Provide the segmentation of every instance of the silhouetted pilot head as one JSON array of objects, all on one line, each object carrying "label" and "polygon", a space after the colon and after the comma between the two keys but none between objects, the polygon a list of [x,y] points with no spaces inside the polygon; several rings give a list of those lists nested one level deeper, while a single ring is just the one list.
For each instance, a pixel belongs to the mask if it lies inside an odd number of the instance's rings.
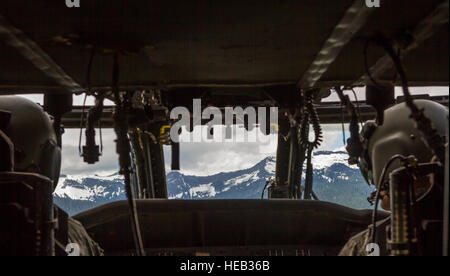
[{"label": "silhouetted pilot head", "polygon": [[[50,178],[54,183],[53,187],[56,188],[60,174],[61,160],[61,150],[57,144],[57,138],[53,126],[53,120],[40,106],[27,99],[17,96],[0,96],[0,131],[7,137],[0,140],[7,141],[9,139],[13,152],[13,171],[22,172],[36,173]],[[6,155],[6,150],[2,150],[2,154],[1,158]],[[3,148],[6,149],[7,142],[3,142]]]},{"label": "silhouetted pilot head", "polygon": [[[377,185],[380,180],[381,174],[388,161],[395,155],[399,154],[407,157],[413,155],[417,158],[419,163],[426,163],[432,161],[433,155],[431,151],[427,146],[423,134],[416,127],[416,123],[411,117],[411,112],[404,102],[388,108],[384,113],[384,120],[383,124],[379,126],[374,122],[369,122],[365,124],[361,133],[365,150],[360,161],[360,167],[363,174],[370,184]],[[414,100],[419,109],[424,109],[424,113],[431,121],[438,132],[442,137],[446,136],[448,124],[448,111],[447,107],[435,102],[427,100]],[[417,179],[418,183],[414,183],[417,196],[424,193],[431,184],[424,179]],[[394,161],[386,171],[385,178],[381,180],[381,184],[386,183],[389,179],[389,173],[401,166],[400,161]]]}]

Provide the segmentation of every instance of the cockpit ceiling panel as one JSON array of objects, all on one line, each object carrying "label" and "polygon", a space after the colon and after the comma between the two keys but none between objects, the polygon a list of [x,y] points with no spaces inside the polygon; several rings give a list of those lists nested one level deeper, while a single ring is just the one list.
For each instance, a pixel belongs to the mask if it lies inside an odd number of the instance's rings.
[{"label": "cockpit ceiling panel", "polygon": [[[109,89],[111,84],[112,60],[110,50],[121,49],[124,53],[120,59],[120,85],[124,88],[135,88],[204,85],[256,85],[295,84],[309,68],[324,44],[353,2],[349,0],[294,0],[288,1],[268,0],[230,1],[120,0],[81,0],[81,8],[67,8],[64,0],[43,0],[31,2],[27,0],[2,0],[0,14],[32,40],[77,83],[86,88],[87,70],[93,44],[97,50],[91,67],[91,87]],[[363,51],[365,40],[376,32],[391,34],[413,27],[434,10],[443,0],[407,0],[381,1],[381,7],[373,10],[365,25],[344,48],[316,85],[327,86],[353,82],[365,73]],[[410,82],[418,85],[442,84],[448,86],[448,24],[441,31],[405,57],[405,64]],[[15,48],[5,44],[0,34],[0,93],[48,91],[52,88],[61,89],[61,85],[36,69],[32,63],[24,59]],[[371,45],[368,57],[371,66],[385,53],[380,49]],[[388,72],[383,78],[389,79],[393,74]]]}]

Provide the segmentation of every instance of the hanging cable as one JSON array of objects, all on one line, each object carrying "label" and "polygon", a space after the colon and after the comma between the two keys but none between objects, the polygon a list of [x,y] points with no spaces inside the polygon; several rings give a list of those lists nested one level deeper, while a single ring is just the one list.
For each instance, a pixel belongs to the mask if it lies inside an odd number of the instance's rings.
[{"label": "hanging cable", "polygon": [[358,164],[359,157],[360,157],[363,151],[363,148],[359,133],[359,122],[358,115],[353,104],[349,99],[348,95],[344,95],[343,90],[339,87],[335,87],[335,90],[338,95],[340,99],[342,104],[346,107],[347,111],[351,117],[349,128],[350,132],[350,138],[346,141],[347,143],[346,149],[349,154],[349,158],[348,162],[352,165]]},{"label": "hanging cable", "polygon": [[100,155],[104,154],[103,153],[103,145],[102,130],[102,125],[101,118],[98,123],[99,132],[100,144]]},{"label": "hanging cable", "polygon": [[84,125],[84,117],[86,102],[88,94],[90,94],[91,90],[91,74],[94,56],[95,56],[95,47],[93,47],[89,59],[86,72],[86,81],[87,91],[86,91],[82,107],[80,122],[79,144],[78,149],[79,147],[79,155],[81,156],[83,155],[82,148],[82,132]]},{"label": "hanging cable", "polygon": [[[305,186],[304,199],[311,199],[313,192],[313,174],[312,157],[312,153],[315,148],[318,148],[323,140],[323,135],[321,127],[319,118],[315,107],[312,101],[313,91],[307,91],[304,96],[304,105],[305,107],[301,125],[300,136],[300,143],[306,150],[306,154],[307,166],[305,180]],[[312,141],[309,140],[309,125],[311,125],[314,132],[314,140]]]},{"label": "hanging cable", "polygon": [[438,159],[442,163],[445,159],[445,144],[442,137],[438,133],[436,129],[429,118],[425,116],[423,109],[419,109],[415,104],[411,95],[405,71],[399,53],[401,52],[396,52],[391,41],[382,36],[375,37],[375,40],[385,50],[392,60],[395,68],[400,78],[402,84],[402,88],[406,104],[411,111],[411,116],[416,123],[416,128],[423,133],[427,146]]},{"label": "hanging cable", "polygon": [[380,177],[376,186],[375,204],[374,209],[372,215],[372,224],[371,239],[372,243],[376,243],[376,229],[377,215],[380,196],[380,195],[382,188],[382,184],[384,181],[385,176],[387,171],[391,165],[394,161],[399,159],[399,160],[403,161],[407,159],[405,156],[401,155],[394,155],[389,159],[387,163],[384,167],[381,173]]},{"label": "hanging cable", "polygon": [[99,161],[99,157],[102,155],[102,151],[96,143],[95,138],[95,127],[101,120],[104,104],[105,94],[104,92],[100,92],[96,94],[90,91],[90,73],[93,59],[95,52],[94,48],[93,48],[89,64],[87,79],[88,90],[86,94],[94,94],[95,98],[95,102],[94,106],[89,111],[87,115],[86,129],[85,133],[86,137],[86,143],[82,150],[82,155],[85,162],[89,164],[93,164]]},{"label": "hanging cable", "polygon": [[117,137],[116,148],[119,158],[120,173],[124,176],[125,186],[127,197],[130,214],[132,231],[138,257],[145,255],[142,239],[137,211],[136,203],[134,199],[133,190],[131,186],[131,159],[130,155],[131,149],[130,142],[128,136],[128,120],[120,97],[118,84],[119,80],[119,53],[114,53],[113,80],[113,86],[112,84],[113,93],[116,105],[116,111],[114,115],[115,126],[114,127]]},{"label": "hanging cable", "polygon": [[[94,47],[92,47],[92,50],[88,65],[87,75],[86,80],[87,78],[87,85],[88,89],[87,94],[91,93],[91,75],[93,64],[93,62],[97,49],[94,45]],[[103,153],[103,146],[102,129],[102,125],[101,118],[98,123],[99,132],[100,144],[100,155],[104,154]]]},{"label": "hanging cable", "polygon": [[81,157],[83,155],[82,150],[82,132],[84,125],[84,118],[85,108],[87,97],[87,93],[86,93],[84,98],[81,115],[80,121],[80,125],[79,142],[78,148],[79,150],[79,156]]},{"label": "hanging cable", "polygon": [[323,134],[322,129],[320,124],[320,120],[316,109],[312,102],[312,92],[306,92],[305,99],[305,111],[304,115],[302,119],[302,129],[306,129],[309,124],[311,124],[313,128],[314,134],[314,140],[309,142],[309,138],[306,132],[301,133],[300,141],[304,146],[308,147],[312,146],[314,148],[318,148],[323,140]]},{"label": "hanging cable", "polygon": [[313,184],[313,173],[312,156],[313,148],[311,144],[310,144],[307,150],[307,163],[305,180],[305,184],[304,199],[311,199],[313,192],[312,188]]},{"label": "hanging cable", "polygon": [[95,97],[95,105],[89,111],[87,116],[86,129],[85,133],[86,137],[86,145],[82,149],[82,155],[85,162],[89,164],[93,164],[99,161],[99,157],[102,155],[102,151],[98,145],[96,145],[95,136],[96,135],[95,130],[95,126],[100,124],[101,118],[103,111],[105,95],[104,93],[99,93]]},{"label": "hanging cable", "polygon": [[355,90],[354,89],[354,88],[349,89],[352,91],[355,99],[356,104],[356,108],[360,124],[362,130],[363,126],[363,123],[361,114],[360,107],[357,95]]},{"label": "hanging cable", "polygon": [[344,121],[345,123],[344,110],[344,106],[341,101],[341,125],[342,131],[343,145],[345,146],[347,142],[346,139],[345,129],[345,125]]},{"label": "hanging cable", "polygon": [[261,199],[264,199],[264,195],[266,190],[269,186],[270,185],[274,184],[273,183],[273,182],[272,178],[269,178],[269,180],[267,180],[265,185],[262,191]]}]

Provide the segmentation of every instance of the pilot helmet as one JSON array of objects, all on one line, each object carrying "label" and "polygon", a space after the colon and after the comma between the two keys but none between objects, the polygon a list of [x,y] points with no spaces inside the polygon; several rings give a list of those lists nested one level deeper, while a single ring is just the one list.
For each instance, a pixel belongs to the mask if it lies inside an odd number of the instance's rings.
[{"label": "pilot helmet", "polygon": [[53,181],[53,188],[56,188],[60,174],[61,162],[61,150],[57,143],[57,138],[53,126],[53,118],[44,112],[43,108],[37,104],[25,98],[18,96],[0,96],[0,118],[2,122],[0,130],[8,137],[11,142],[14,153],[12,168],[18,172],[36,173],[47,177]]},{"label": "pilot helmet", "polygon": [[[369,184],[377,185],[386,181],[390,172],[400,167],[400,161],[393,162],[386,170],[385,179],[380,180],[383,169],[394,155],[413,156],[417,159],[419,163],[426,163],[432,161],[433,153],[427,145],[423,133],[416,128],[416,123],[411,116],[411,110],[407,107],[405,103],[400,103],[385,110],[384,115],[385,120],[382,125],[378,125],[374,122],[370,121],[365,124],[361,133],[361,138],[363,142],[364,151],[359,163],[362,172]],[[423,109],[425,116],[429,118],[437,132],[442,137],[447,136],[448,120],[448,108],[438,103],[428,100],[414,100],[419,109]]]}]

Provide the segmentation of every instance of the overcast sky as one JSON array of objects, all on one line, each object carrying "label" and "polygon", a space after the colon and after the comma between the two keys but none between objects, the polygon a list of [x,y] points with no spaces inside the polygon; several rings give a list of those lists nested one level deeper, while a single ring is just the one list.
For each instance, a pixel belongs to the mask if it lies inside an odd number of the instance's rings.
[{"label": "overcast sky", "polygon": [[[195,175],[209,175],[221,172],[231,171],[248,168],[270,155],[274,156],[276,151],[276,135],[271,135],[270,140],[272,142],[262,146],[256,143],[181,143],[181,172],[186,174]],[[70,175],[108,175],[118,170],[118,160],[115,151],[115,135],[112,129],[103,130],[103,138],[104,150],[99,162],[94,165],[88,165],[84,163],[78,152],[78,148],[79,130],[73,130],[71,129],[66,131],[63,137],[63,154],[62,173]],[[324,142],[319,150],[331,150],[343,146],[342,137],[341,125],[324,125]],[[423,88],[411,88],[412,94],[449,95],[449,87],[425,87]],[[38,103],[42,104],[43,100],[43,95],[26,95],[26,97]],[[165,146],[166,168],[170,169],[170,148]],[[84,96],[74,96],[74,105],[81,105],[83,101]],[[358,100],[364,100],[364,89],[357,89]],[[325,100],[333,101],[337,101],[338,97],[334,94]],[[87,105],[93,104],[93,98],[88,98]],[[397,89],[395,94],[402,95],[401,90]],[[354,96],[350,93],[351,99]]]}]

